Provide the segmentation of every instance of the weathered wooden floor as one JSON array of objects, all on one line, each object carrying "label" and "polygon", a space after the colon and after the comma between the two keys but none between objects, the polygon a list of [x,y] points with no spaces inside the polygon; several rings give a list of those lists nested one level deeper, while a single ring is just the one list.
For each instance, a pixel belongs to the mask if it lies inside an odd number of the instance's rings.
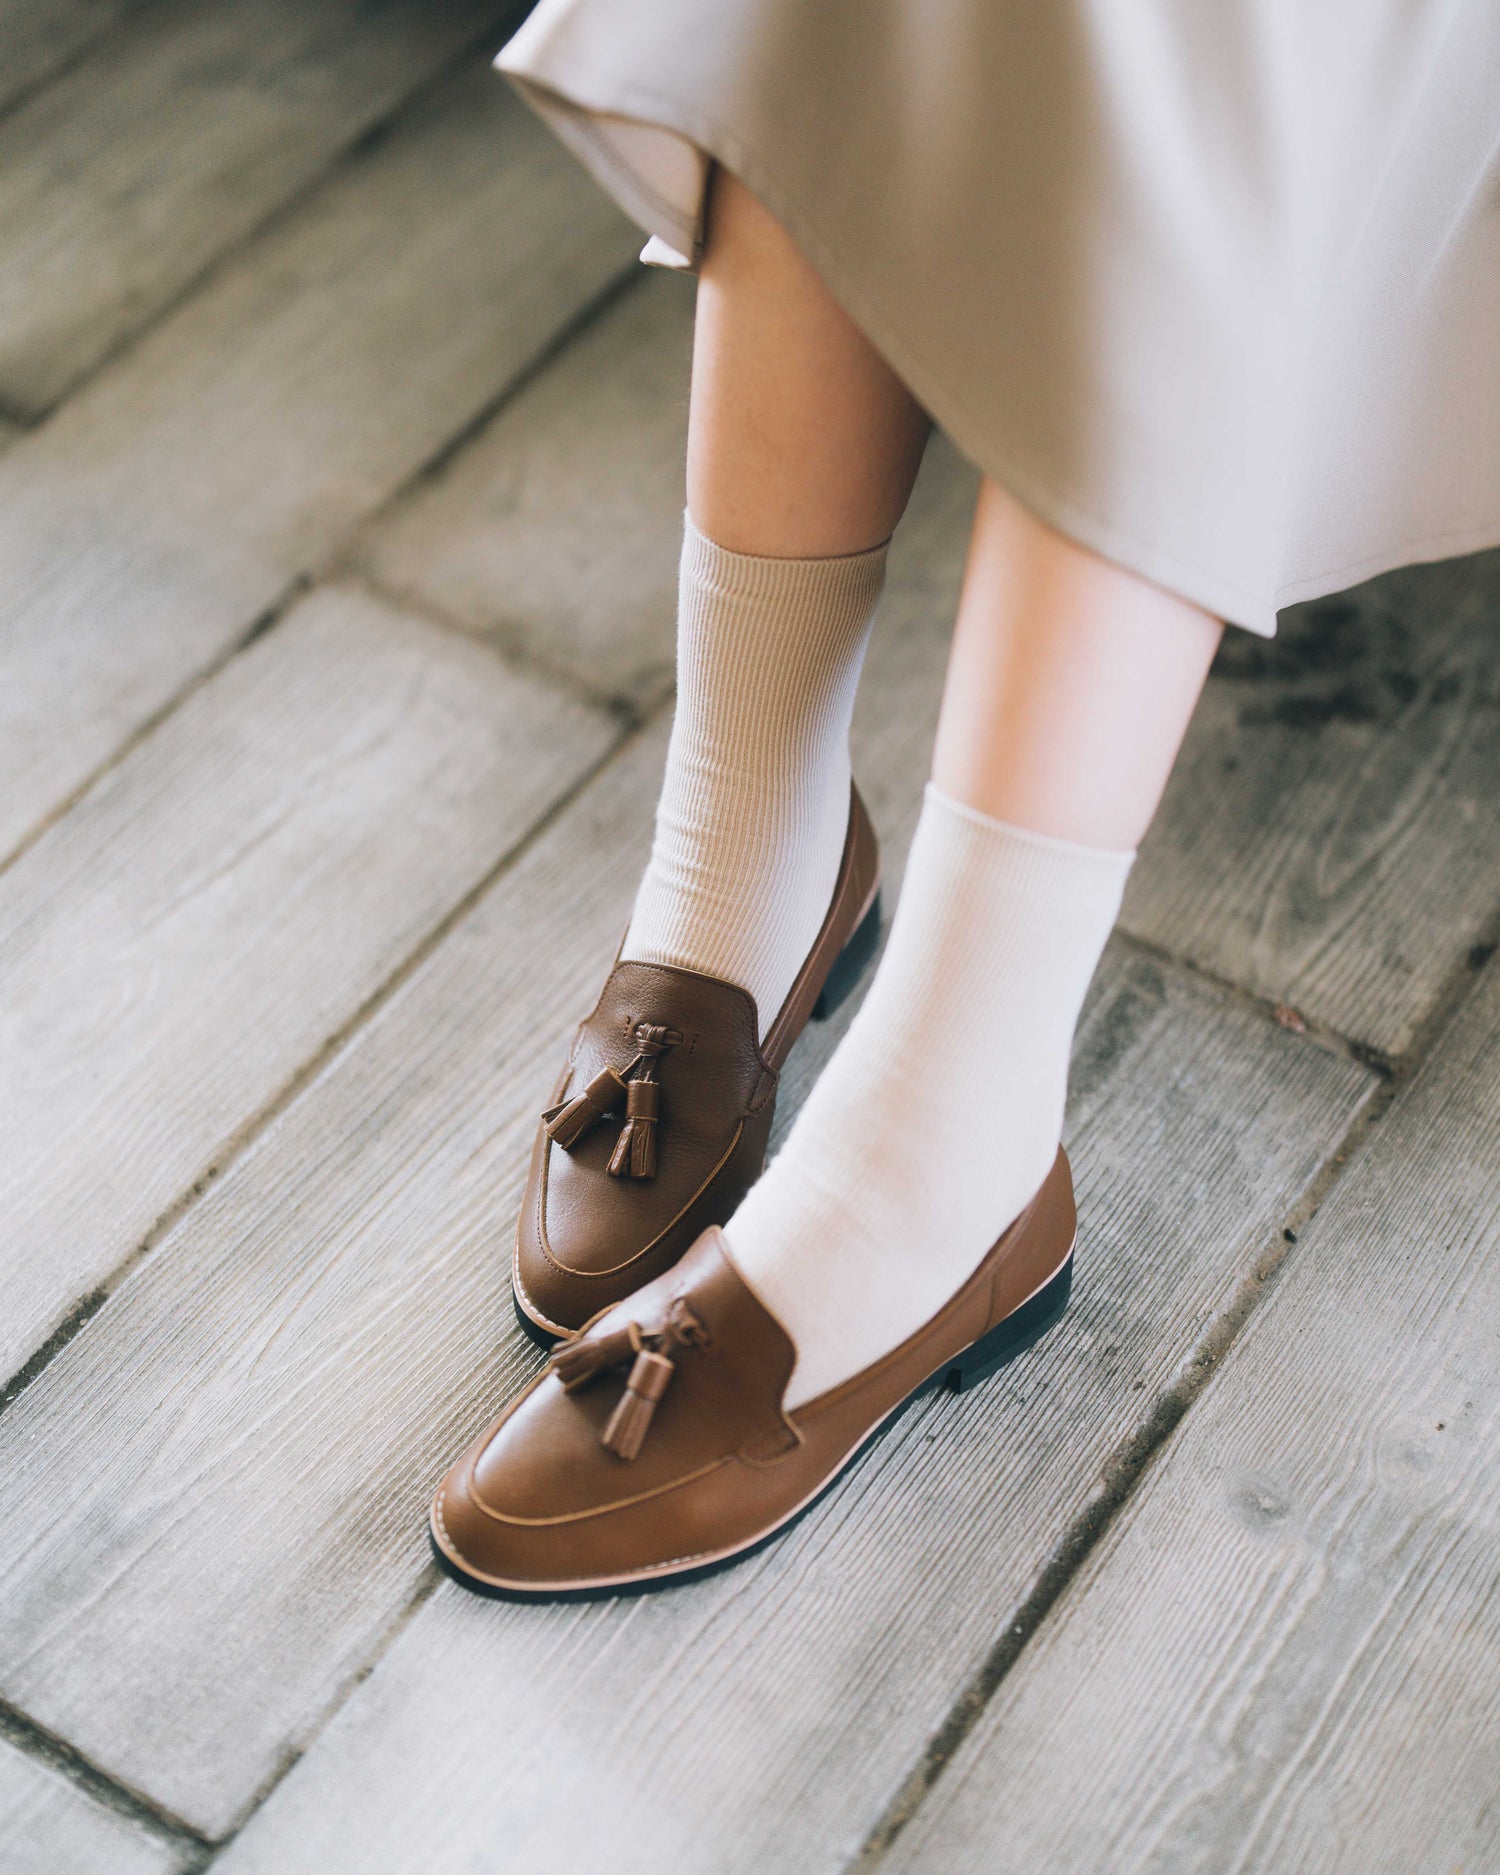
[{"label": "weathered wooden floor", "polygon": [[[1041,1348],[971,1397],[927,1397],[788,1539],[735,1572],[649,1600],[542,1609],[481,1603],[434,1576],[422,1533],[430,1483],[460,1440],[537,1361],[506,1307],[507,1245],[534,1108],[618,933],[644,853],[667,723],[691,286],[635,266],[639,238],[485,68],[505,20],[497,0],[0,0],[0,1875],[420,1875],[547,1868],[564,1874],[1495,1875],[1500,1869],[1500,958],[1500,554],[1409,572],[1289,615],[1272,645],[1231,633],[1084,1017],[1068,1121],[1084,1215],[1076,1309]],[[895,880],[917,814],[973,480],[937,442],[903,531],[859,710],[856,756]],[[798,1046],[782,1126],[836,1040],[839,1024]]]}]

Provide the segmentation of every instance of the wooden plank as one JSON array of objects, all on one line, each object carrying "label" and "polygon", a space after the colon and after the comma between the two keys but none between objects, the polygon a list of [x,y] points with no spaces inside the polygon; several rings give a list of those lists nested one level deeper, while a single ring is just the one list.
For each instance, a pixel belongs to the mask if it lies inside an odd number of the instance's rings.
[{"label": "wooden plank", "polygon": [[0,1131],[7,1168],[0,1195],[0,1373],[10,1375],[90,1288],[107,1277],[232,1141],[612,738],[604,718],[506,669],[482,647],[399,614],[353,590],[323,589],[192,699],[0,880]]},{"label": "wooden plank", "polygon": [[[230,1827],[383,1643],[426,1569],[421,1516],[434,1476],[476,1419],[537,1360],[508,1318],[505,1252],[535,1110],[564,1036],[604,969],[644,856],[665,724],[587,789],[0,1420],[0,1464],[16,1482],[0,1546],[0,1690],[103,1767],[214,1835]],[[1206,1323],[1236,1295],[1266,1236],[1366,1095],[1370,1076],[1215,996],[1116,954],[1080,1047],[1074,1115],[1092,1250],[1078,1314],[1064,1339],[967,1410],[929,1401],[793,1541],[735,1574],[643,1607],[506,1611],[440,1592],[332,1732],[232,1852],[248,1867],[327,1867],[336,1830],[360,1867],[510,1866],[534,1840],[562,1868],[650,1841],[676,1866],[712,1869],[753,1841],[759,1869],[820,1867],[862,1827],[1067,1529],[1102,1489],[1100,1473],[1179,1373]],[[875,809],[897,849],[916,812],[934,687],[930,612],[898,572],[910,609],[887,620],[873,653],[862,735],[885,755]],[[665,1671],[683,1696],[663,1721],[637,1726]],[[970,487],[957,470],[932,491],[936,510]],[[382,1764],[398,1815],[361,1781]],[[917,1589],[936,1575],[953,1585],[937,1607]],[[631,1788],[618,1836],[608,1800]]]},{"label": "wooden plank", "polygon": [[1496,966],[1297,1249],[1291,1266],[1144,1488],[1012,1676],[885,1866],[895,1872],[972,1868],[1236,1870],[1236,1875],[1383,1875],[1500,1868],[1500,1183],[1500,967]]},{"label": "wooden plank", "polygon": [[170,302],[216,257],[227,252],[373,124],[496,21],[497,0],[397,0],[373,9],[355,0],[167,0],[134,16],[88,57],[0,122],[0,403],[34,417],[56,403],[88,370]]},{"label": "wooden plank", "polygon": [[144,0],[8,0],[0,9],[0,111],[84,52],[90,45],[139,8]]},{"label": "wooden plank", "polygon": [[645,704],[664,696],[671,683],[693,300],[690,284],[676,276],[645,270],[639,284],[505,407],[441,472],[371,524],[357,551],[357,562],[373,579],[548,665],[560,667],[590,691]]},{"label": "wooden plank", "polygon": [[928,1395],[785,1541],[734,1572],[642,1602],[564,1607],[490,1606],[445,1583],[226,1854],[224,1875],[299,1875],[339,1853],[388,1875],[445,1867],[594,1867],[809,1875],[843,1868],[991,1643],[1006,1630],[1069,1531],[1099,1497],[1111,1465],[1191,1359],[1196,1340],[1248,1279],[1261,1245],[1365,1093],[1364,1073],[1173,976],[1115,951],[1084,1029],[1072,1126],[1086,1227],[1078,1311],[1047,1345],[972,1399]]},{"label": "wooden plank", "polygon": [[419,1511],[436,1473],[485,1401],[512,1386],[537,1358],[508,1312],[508,1240],[535,1115],[566,1036],[608,964],[647,847],[650,803],[666,740],[664,723],[607,771],[508,872],[422,967],[0,1418],[0,1470],[7,1478],[8,1515],[0,1525],[0,1689],[95,1762],[207,1833],[222,1834],[303,1742],[397,1618],[429,1566]]},{"label": "wooden plank", "polygon": [[1132,877],[1124,914],[1126,928],[1389,1056],[1400,1056],[1472,946],[1492,935],[1500,861],[1500,552],[1434,566],[1406,569],[1349,594],[1284,613],[1276,642],[1229,634],[1162,809]]},{"label": "wooden plank", "polygon": [[0,1875],[175,1875],[189,1866],[185,1855],[123,1816],[106,1809],[51,1768],[38,1763],[4,1740],[0,1740]]},{"label": "wooden plank", "polygon": [[240,639],[298,578],[326,563],[348,531],[532,362],[585,302],[633,262],[636,235],[553,138],[486,67],[458,75],[416,104],[387,139],[361,152],[124,357],[0,460],[0,649],[8,679],[0,695],[0,858],[65,800],[190,680]]},{"label": "wooden plank", "polygon": [[[504,1311],[508,1231],[536,1107],[566,1035],[606,966],[645,855],[666,723],[625,762],[612,767],[389,1006],[0,1418],[0,1467],[24,1482],[0,1531],[0,1683],[96,1758],[205,1830],[227,1829],[377,1643],[426,1567],[413,1507],[484,1403],[524,1372],[530,1345],[494,1338]],[[897,860],[913,824],[942,661],[929,626],[934,557],[902,548],[860,718],[857,753],[874,810]],[[950,453],[933,453],[908,536],[917,548],[972,496],[972,478]],[[169,1474],[231,1487],[200,1525],[184,1526]],[[358,1561],[312,1480],[320,1474],[359,1518]],[[77,1463],[93,1480],[63,1516],[50,1472]],[[831,1040],[819,1034],[794,1053],[788,1086],[793,1099]],[[346,1456],[321,1412],[367,1421]],[[310,709],[342,688],[326,680],[296,685]],[[227,1426],[241,1453],[256,1452],[243,1469],[218,1462]],[[145,908],[164,896],[155,878],[135,887]],[[152,740],[157,749],[192,716],[186,709]],[[337,964],[343,943],[323,935],[319,947]]]}]

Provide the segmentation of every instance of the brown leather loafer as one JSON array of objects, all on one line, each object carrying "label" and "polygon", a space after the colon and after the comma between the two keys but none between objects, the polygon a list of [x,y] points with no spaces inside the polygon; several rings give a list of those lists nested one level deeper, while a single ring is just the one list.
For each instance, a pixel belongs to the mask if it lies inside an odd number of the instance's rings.
[{"label": "brown leather loafer", "polygon": [[455,1465],[437,1492],[431,1515],[432,1541],[442,1566],[468,1587],[513,1599],[581,1598],[651,1588],[703,1574],[741,1558],[780,1532],[816,1499],[871,1437],[924,1385],[940,1375],[961,1388],[989,1374],[1037,1339],[1062,1313],[1068,1294],[1076,1219],[1069,1166],[1062,1151],[1039,1193],[947,1305],[906,1342],[849,1381],[788,1413],[782,1403],[795,1360],[794,1343],[739,1275],[719,1229],[708,1230],[676,1268],[601,1314],[585,1332],[555,1349],[549,1367]]},{"label": "brown leather loafer", "polygon": [[846,993],[875,949],[879,931],[877,842],[863,803],[855,790],[838,880],[823,927],[790,993],[762,1041],[754,999],[735,985],[687,970],[633,961],[615,963],[593,1011],[580,1026],[568,1062],[539,1125],[515,1237],[513,1287],[517,1317],[527,1332],[547,1346],[672,1266],[707,1227],[725,1222],[763,1167],[781,1066],[810,1015],[828,1013]]}]

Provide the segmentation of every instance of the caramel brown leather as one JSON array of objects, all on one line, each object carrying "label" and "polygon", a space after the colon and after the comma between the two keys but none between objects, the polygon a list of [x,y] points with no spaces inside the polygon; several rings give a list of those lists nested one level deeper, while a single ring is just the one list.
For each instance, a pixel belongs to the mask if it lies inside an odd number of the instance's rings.
[{"label": "caramel brown leather", "polygon": [[878,847],[866,810],[854,790],[841,869],[825,923],[785,1003],[761,1041],[755,1000],[736,985],[675,967],[631,961],[616,962],[590,1015],[583,1021],[547,1111],[563,1105],[608,1067],[623,1072],[637,1052],[637,1025],[660,1025],[679,1037],[651,1066],[660,1090],[652,1177],[616,1177],[608,1169],[623,1124],[623,1110],[596,1123],[569,1148],[560,1147],[539,1124],[516,1232],[512,1277],[517,1306],[532,1326],[551,1337],[574,1331],[600,1310],[671,1267],[707,1227],[726,1221],[763,1167],[781,1066],[806,1021],[837,957],[859,926],[878,886]]},{"label": "caramel brown leather", "polygon": [[624,1365],[588,1376],[586,1360],[572,1363],[585,1382],[569,1393],[553,1366],[531,1384],[455,1465],[437,1492],[431,1518],[434,1541],[452,1570],[476,1586],[517,1596],[575,1594],[654,1583],[727,1561],[785,1525],[830,1482],[898,1405],[1019,1308],[1063,1267],[1072,1248],[1076,1222],[1069,1166],[1062,1150],[1040,1192],[947,1305],[907,1341],[854,1378],[788,1414],[781,1406],[795,1360],[792,1340],[740,1276],[717,1227],[703,1234],[676,1268],[602,1313],[570,1349],[610,1336],[616,1356],[656,1337],[672,1367],[637,1455],[624,1460],[601,1442],[628,1378]]}]

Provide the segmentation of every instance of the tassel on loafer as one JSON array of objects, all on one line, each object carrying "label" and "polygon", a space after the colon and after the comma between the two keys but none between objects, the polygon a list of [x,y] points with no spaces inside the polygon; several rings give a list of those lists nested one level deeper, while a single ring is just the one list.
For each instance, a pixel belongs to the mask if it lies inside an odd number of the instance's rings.
[{"label": "tassel on loafer", "polygon": [[878,848],[858,791],[852,791],[849,824],[837,882],[823,927],[785,1002],[762,1039],[754,999],[737,985],[671,966],[626,960],[615,963],[594,1009],[580,1026],[566,1067],[538,1127],[514,1245],[513,1294],[520,1325],[544,1345],[573,1332],[604,1308],[669,1269],[707,1228],[726,1221],[763,1167],[781,1066],[809,1017],[827,1014],[851,989],[879,937]]},{"label": "tassel on loafer", "polygon": [[964,1388],[1016,1357],[1058,1319],[1067,1304],[1076,1221],[1070,1170],[1062,1150],[1038,1194],[945,1307],[892,1352],[838,1387],[788,1412],[782,1402],[796,1359],[792,1340],[739,1274],[720,1229],[707,1230],[675,1268],[605,1310],[583,1332],[557,1347],[547,1368],[457,1462],[435,1494],[430,1537],[439,1561],[460,1583],[509,1599],[579,1599],[655,1588],[711,1572],[747,1555],[787,1528],[915,1393],[936,1379]]}]

